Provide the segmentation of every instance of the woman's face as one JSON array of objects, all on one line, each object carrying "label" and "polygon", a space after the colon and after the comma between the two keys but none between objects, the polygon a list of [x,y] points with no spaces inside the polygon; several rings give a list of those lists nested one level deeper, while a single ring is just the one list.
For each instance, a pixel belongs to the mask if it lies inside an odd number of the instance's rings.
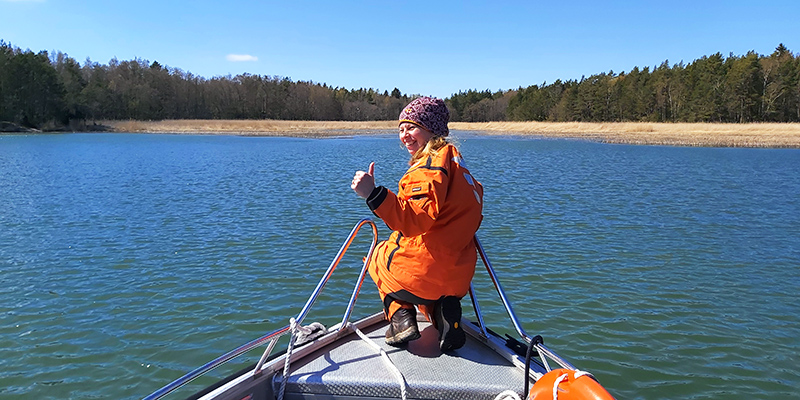
[{"label": "woman's face", "polygon": [[426,143],[434,136],[431,131],[409,122],[404,122],[399,125],[399,137],[402,143],[411,155],[415,154],[417,150],[425,146]]}]

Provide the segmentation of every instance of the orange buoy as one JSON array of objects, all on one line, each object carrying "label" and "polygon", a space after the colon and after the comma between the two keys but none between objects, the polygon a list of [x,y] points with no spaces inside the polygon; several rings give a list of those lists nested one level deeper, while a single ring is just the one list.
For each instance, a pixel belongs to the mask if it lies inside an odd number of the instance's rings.
[{"label": "orange buoy", "polygon": [[614,400],[614,397],[610,394],[596,381],[592,375],[586,372],[566,369],[555,369],[545,374],[534,384],[529,393],[528,400]]}]

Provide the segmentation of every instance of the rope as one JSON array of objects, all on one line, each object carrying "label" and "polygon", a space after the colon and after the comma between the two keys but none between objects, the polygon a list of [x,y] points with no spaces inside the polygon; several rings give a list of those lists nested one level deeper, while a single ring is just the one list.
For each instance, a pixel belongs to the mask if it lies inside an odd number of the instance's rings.
[{"label": "rope", "polygon": [[549,371],[549,367],[540,347],[535,345],[539,344],[543,344],[543,338],[539,335],[535,335],[530,341],[527,348],[525,360],[525,368],[524,372],[525,374],[523,395],[527,396],[528,391],[529,387],[530,373],[530,365],[532,353],[533,348],[535,347],[539,355],[540,359],[542,359],[548,372]]},{"label": "rope", "polygon": [[505,390],[496,396],[494,400],[522,400],[518,394],[515,391],[511,390]]},{"label": "rope", "polygon": [[[569,374],[565,373],[556,378],[554,382],[553,387],[553,394],[552,399],[557,400],[558,392],[558,387],[564,380],[568,378]],[[592,374],[588,372],[579,370],[575,370],[573,375],[573,379],[576,380],[583,376],[588,376],[594,378]]]},{"label": "rope", "polygon": [[543,363],[547,372],[549,372],[552,370],[548,363],[544,353],[541,348],[537,346],[536,349],[539,355],[540,359]]},{"label": "rope", "polygon": [[576,380],[582,376],[588,376],[591,378],[596,380],[592,374],[586,371],[576,370],[574,374],[575,381]]},{"label": "rope", "polygon": [[290,318],[290,327],[291,335],[289,344],[285,358],[283,373],[283,377],[277,399],[279,400],[283,400],[286,384],[288,380],[288,375],[290,364],[290,357],[292,354],[295,346],[300,346],[328,333],[327,328],[318,322],[314,322],[307,326],[300,326],[294,318]]},{"label": "rope", "polygon": [[559,376],[559,377],[555,379],[553,387],[553,393],[552,398],[553,400],[557,400],[558,396],[558,387],[561,383],[561,382],[569,376],[566,373]]},{"label": "rope", "polygon": [[286,384],[288,380],[288,375],[290,364],[290,358],[293,351],[296,335],[299,329],[296,320],[292,317],[290,320],[290,327],[291,335],[285,358],[285,360],[281,384],[277,398],[277,400],[283,400]]},{"label": "rope", "polygon": [[391,360],[388,355],[381,347],[376,344],[368,337],[364,334],[356,327],[352,326],[354,330],[362,340],[368,344],[375,350],[379,352],[381,357],[389,368],[394,374],[397,380],[400,385],[401,391],[401,396],[402,400],[407,400],[406,393],[406,384],[405,379],[401,372]]}]

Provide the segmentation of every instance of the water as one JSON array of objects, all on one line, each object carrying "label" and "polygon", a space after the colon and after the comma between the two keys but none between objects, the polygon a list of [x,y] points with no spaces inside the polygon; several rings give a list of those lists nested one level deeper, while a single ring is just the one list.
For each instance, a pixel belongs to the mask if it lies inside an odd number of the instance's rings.
[{"label": "water", "polygon": [[[406,156],[393,135],[323,140],[205,136],[74,134],[0,137],[0,398],[140,398],[219,355],[280,326],[298,311],[356,221],[372,214],[348,186],[353,172],[376,160],[377,183],[393,188],[405,169]],[[800,279],[800,150],[640,147],[561,140],[473,137],[455,132],[472,172],[485,186],[485,218],[479,235],[528,334],[542,334],[549,346],[581,368],[593,372],[617,398],[647,399],[797,398],[800,302],[796,298]],[[358,239],[309,317],[329,325],[340,320],[367,241]],[[498,331],[511,331],[485,274],[479,273],[474,281],[489,324]],[[362,317],[380,307],[371,282],[366,282],[355,314]],[[254,353],[240,363],[214,371],[217,378],[256,360]],[[200,380],[178,393],[185,395],[213,381],[213,377]],[[379,222],[382,238],[389,231]]]}]

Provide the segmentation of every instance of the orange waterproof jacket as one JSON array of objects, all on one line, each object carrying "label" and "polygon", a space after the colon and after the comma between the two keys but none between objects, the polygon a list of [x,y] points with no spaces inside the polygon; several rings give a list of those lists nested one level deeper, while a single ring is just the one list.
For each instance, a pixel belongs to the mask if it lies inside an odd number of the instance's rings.
[{"label": "orange waterproof jacket", "polygon": [[473,238],[482,220],[483,189],[481,184],[472,177],[455,146],[448,144],[433,155],[422,159],[410,167],[399,183],[398,195],[382,187],[376,188],[368,198],[367,203],[374,213],[384,221],[393,232],[388,240],[381,242],[373,253],[369,270],[382,294],[405,290],[423,299],[436,300],[445,295],[463,297],[467,292],[474,273],[477,256]]}]

